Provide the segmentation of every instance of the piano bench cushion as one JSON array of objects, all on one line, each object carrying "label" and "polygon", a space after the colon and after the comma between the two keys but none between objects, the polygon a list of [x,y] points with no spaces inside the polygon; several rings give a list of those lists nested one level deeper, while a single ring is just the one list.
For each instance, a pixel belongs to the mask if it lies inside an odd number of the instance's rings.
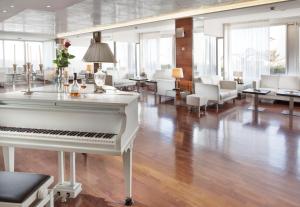
[{"label": "piano bench cushion", "polygon": [[0,172],[0,202],[13,203],[22,203],[51,178],[51,177],[47,175],[16,172]]}]

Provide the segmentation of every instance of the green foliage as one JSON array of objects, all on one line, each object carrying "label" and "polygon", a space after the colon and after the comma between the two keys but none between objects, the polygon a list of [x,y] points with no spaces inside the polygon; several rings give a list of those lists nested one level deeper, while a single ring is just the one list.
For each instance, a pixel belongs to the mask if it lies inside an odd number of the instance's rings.
[{"label": "green foliage", "polygon": [[281,65],[277,65],[275,66],[271,66],[270,70],[271,69],[270,73],[271,71],[271,74],[285,74],[286,73],[286,69],[285,66]]},{"label": "green foliage", "polygon": [[75,56],[69,53],[68,54],[68,50],[64,48],[64,49],[57,50],[57,53],[56,58],[57,59],[53,60],[54,65],[55,63],[57,67],[60,68],[68,67],[69,63],[70,64],[69,60],[75,58]]}]

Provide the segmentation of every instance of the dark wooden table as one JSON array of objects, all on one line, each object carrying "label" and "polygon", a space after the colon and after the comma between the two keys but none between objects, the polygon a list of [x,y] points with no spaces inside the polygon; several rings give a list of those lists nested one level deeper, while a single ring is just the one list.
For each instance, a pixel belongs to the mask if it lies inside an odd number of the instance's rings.
[{"label": "dark wooden table", "polygon": [[157,91],[157,81],[155,80],[146,80],[145,82],[150,85],[153,85],[154,87],[154,94],[156,97]]},{"label": "dark wooden table", "polygon": [[146,81],[149,79],[140,77],[136,77],[134,78],[129,78],[129,80],[136,81],[137,88],[137,92],[140,93],[140,89],[141,83]]},{"label": "dark wooden table", "polygon": [[243,90],[242,93],[249,94],[255,95],[254,96],[254,106],[249,108],[249,109],[254,110],[255,113],[253,114],[255,115],[254,118],[255,122],[259,121],[258,120],[258,112],[261,112],[265,110],[266,109],[258,107],[259,103],[259,95],[266,95],[270,93],[272,91],[263,89],[258,89],[248,88],[250,89]]}]

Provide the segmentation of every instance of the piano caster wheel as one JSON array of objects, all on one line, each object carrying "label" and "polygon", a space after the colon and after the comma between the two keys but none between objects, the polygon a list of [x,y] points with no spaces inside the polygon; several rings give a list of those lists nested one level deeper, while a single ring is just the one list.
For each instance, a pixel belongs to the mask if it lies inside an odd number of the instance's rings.
[{"label": "piano caster wheel", "polygon": [[125,206],[132,206],[133,204],[134,203],[132,198],[126,198],[125,202]]}]

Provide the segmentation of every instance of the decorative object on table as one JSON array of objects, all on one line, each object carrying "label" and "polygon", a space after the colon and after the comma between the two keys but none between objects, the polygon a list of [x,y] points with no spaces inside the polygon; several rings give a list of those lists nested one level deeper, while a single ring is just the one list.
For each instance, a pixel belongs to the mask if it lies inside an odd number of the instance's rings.
[{"label": "decorative object on table", "polygon": [[109,44],[97,42],[96,43],[94,39],[92,39],[91,43],[86,53],[82,59],[86,62],[100,63],[99,66],[98,70],[94,75],[94,80],[95,92],[101,93],[105,91],[104,90],[103,87],[105,83],[106,73],[104,73],[101,69],[101,63],[116,63],[115,57],[114,56],[108,45]]},{"label": "decorative object on table", "polygon": [[68,50],[68,49],[71,45],[71,44],[67,39],[62,46],[61,48],[57,49],[57,52],[56,59],[52,61],[54,62],[52,63],[56,64],[57,68],[56,75],[57,73],[57,80],[56,80],[59,85],[62,86],[63,77],[62,79],[63,71],[63,69],[67,67],[70,63],[69,60],[75,58],[75,56],[69,53]]},{"label": "decorative object on table", "polygon": [[77,73],[74,73],[74,78],[70,93],[71,96],[74,97],[79,97],[80,95],[80,89],[79,85],[77,81]]},{"label": "decorative object on table", "polygon": [[141,72],[140,75],[141,78],[147,78],[147,74],[145,72]]},{"label": "decorative object on table", "polygon": [[17,66],[17,64],[13,64],[13,73],[16,74]]},{"label": "decorative object on table", "polygon": [[238,84],[243,84],[243,72],[241,71],[235,71],[233,72],[234,80],[235,82],[236,80]]},{"label": "decorative object on table", "polygon": [[31,77],[32,69],[32,65],[31,63],[27,63],[26,65],[27,73],[26,72],[27,78],[27,89],[25,93],[23,94],[27,95],[31,95],[33,92],[31,90]]},{"label": "decorative object on table", "polygon": [[172,71],[172,77],[176,79],[176,84],[175,88],[178,89],[179,87],[179,85],[180,79],[184,77],[182,68],[174,68]]}]

